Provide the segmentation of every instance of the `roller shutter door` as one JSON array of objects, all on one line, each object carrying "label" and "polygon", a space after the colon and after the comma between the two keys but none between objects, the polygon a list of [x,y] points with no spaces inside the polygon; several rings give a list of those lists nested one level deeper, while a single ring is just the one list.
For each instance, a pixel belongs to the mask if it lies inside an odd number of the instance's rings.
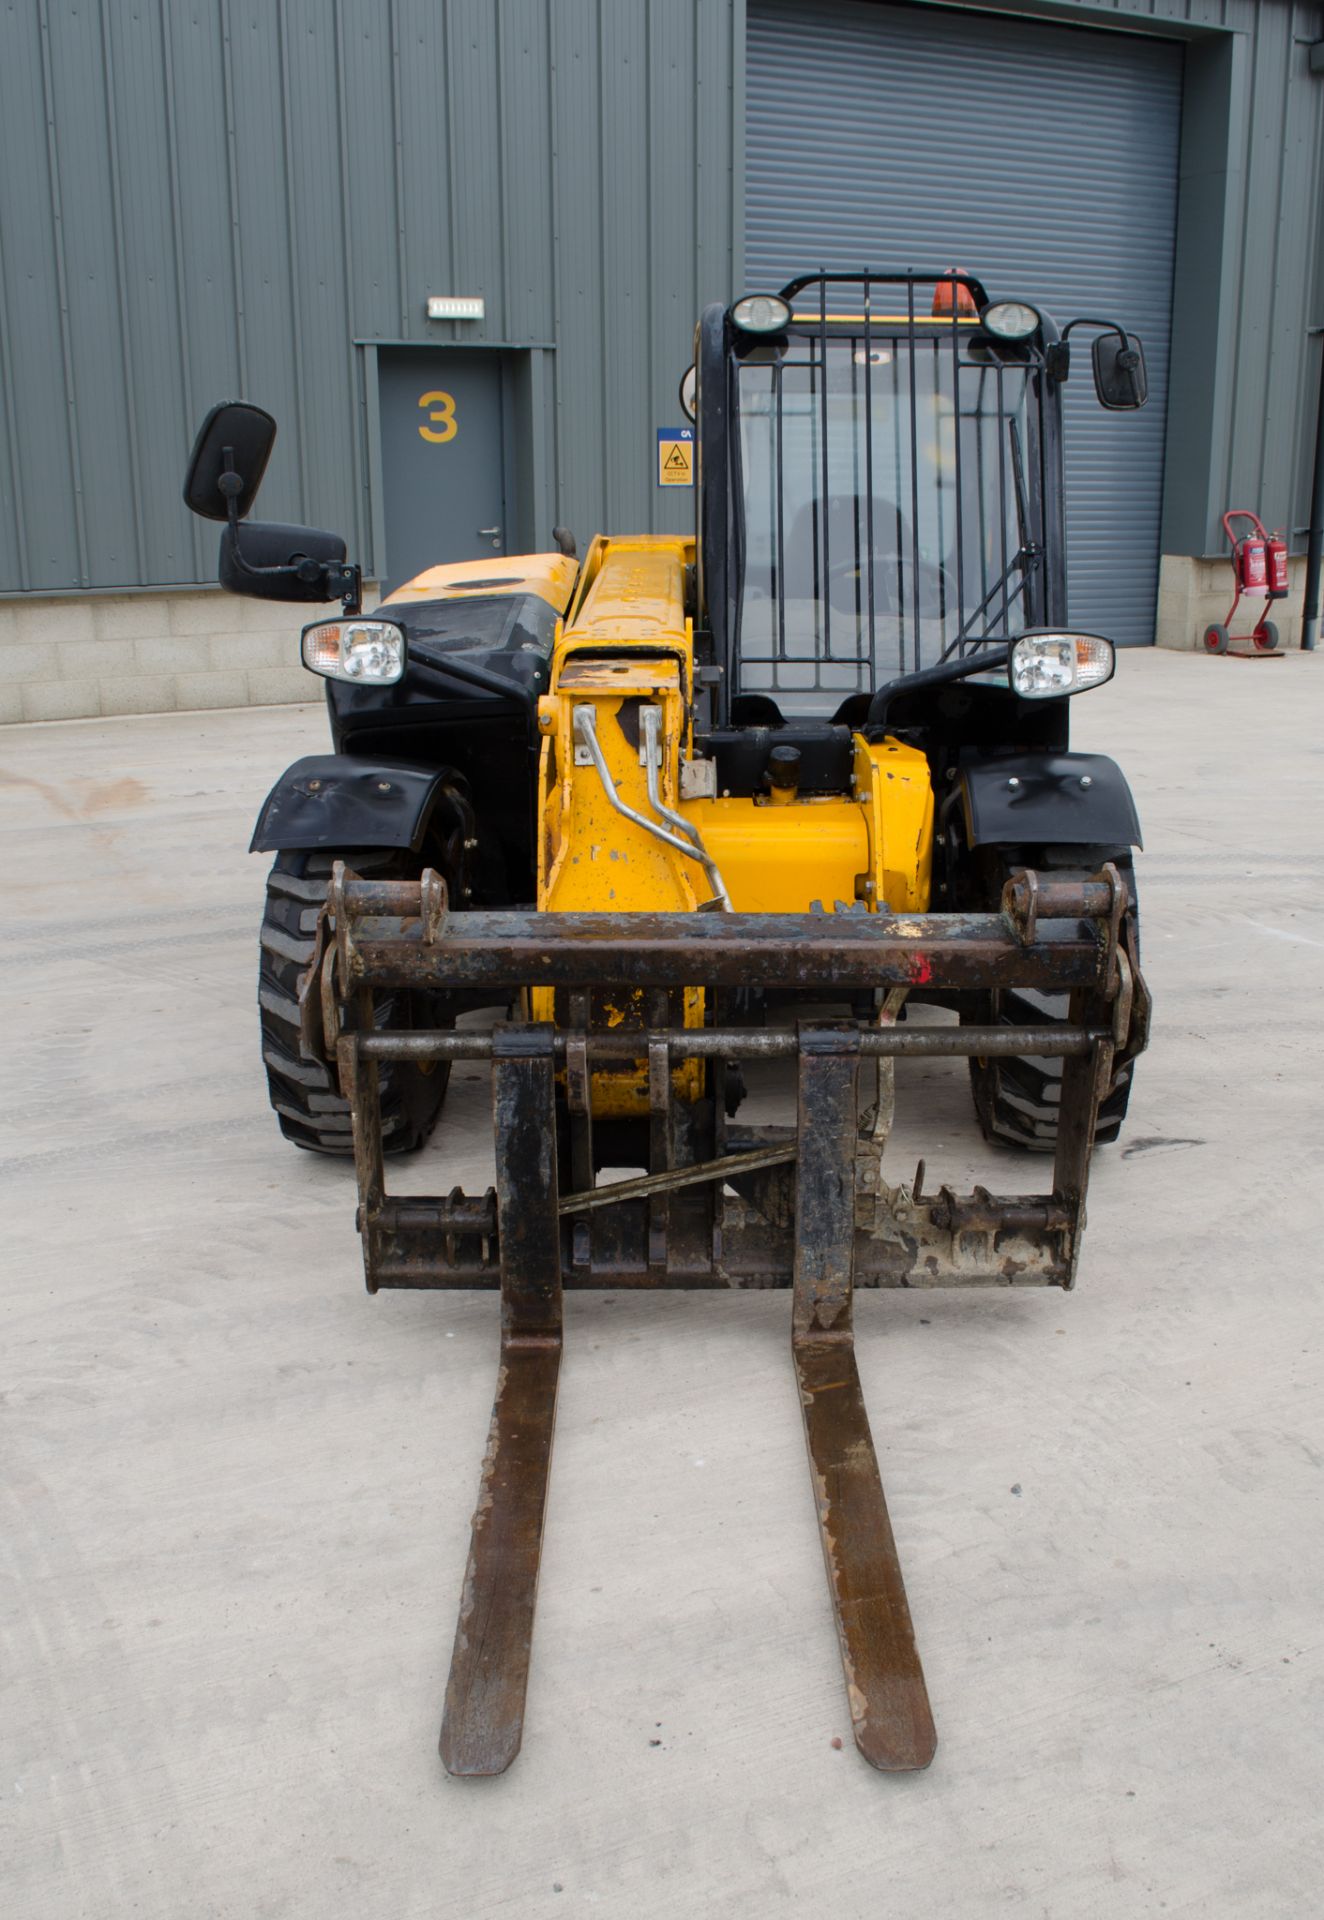
[{"label": "roller shutter door", "polygon": [[751,0],[748,17],[746,287],[774,287],[803,269],[958,264],[979,276],[994,296],[1025,295],[1063,322],[1077,314],[1115,315],[1144,340],[1150,380],[1150,404],[1135,415],[1103,413],[1094,401],[1086,343],[1081,341],[1065,394],[1068,552],[1072,620],[1128,644],[1152,644],[1156,606],[1182,74],[1181,48],[1173,41],[931,8],[890,7],[853,0]]}]

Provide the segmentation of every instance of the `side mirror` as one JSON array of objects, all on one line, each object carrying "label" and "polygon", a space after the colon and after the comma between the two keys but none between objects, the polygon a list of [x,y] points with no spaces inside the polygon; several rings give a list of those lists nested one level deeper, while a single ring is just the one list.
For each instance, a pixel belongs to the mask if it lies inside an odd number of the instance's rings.
[{"label": "side mirror", "polygon": [[361,603],[361,578],[359,566],[346,564],[346,542],[336,534],[303,527],[245,522],[264,474],[276,434],[275,419],[263,409],[244,402],[223,402],[212,408],[201,425],[191,454],[184,484],[184,502],[202,517],[225,522],[218,565],[220,585],[230,592],[251,597],[320,603],[340,597],[347,614],[358,614]]},{"label": "side mirror", "polygon": [[232,500],[235,518],[242,520],[250,511],[268,462],[276,434],[276,420],[265,410],[245,402],[221,402],[210,410],[200,428],[190,457],[182,497],[191,510],[202,517],[220,521],[230,520]]},{"label": "side mirror", "polygon": [[1145,405],[1148,397],[1147,376],[1142,345],[1138,337],[1114,331],[1097,335],[1092,342],[1094,384],[1099,403],[1108,410],[1137,410]]},{"label": "side mirror", "polygon": [[218,565],[219,582],[224,589],[241,595],[287,601],[322,603],[345,595],[346,545],[344,539],[336,534],[295,525],[253,522],[236,526],[222,535]]}]

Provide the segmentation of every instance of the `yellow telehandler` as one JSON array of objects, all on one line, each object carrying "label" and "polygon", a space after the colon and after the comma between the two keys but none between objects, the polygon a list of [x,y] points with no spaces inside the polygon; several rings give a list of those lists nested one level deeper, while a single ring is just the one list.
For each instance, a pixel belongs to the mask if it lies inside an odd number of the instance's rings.
[{"label": "yellow telehandler", "polygon": [[[367,1287],[499,1290],[502,1358],[441,1731],[445,1766],[463,1776],[502,1772],[520,1747],[567,1288],[789,1288],[792,1346],[855,1741],[885,1771],[927,1766],[936,1739],[855,1361],[851,1309],[855,1287],[1074,1284],[1093,1145],[1117,1134],[1148,1024],[1131,856],[1140,834],[1128,785],[1111,759],[1068,749],[1070,699],[1113,674],[1113,645],[1067,623],[1060,413],[1074,326],[1089,326],[1099,402],[1123,410],[1147,397],[1140,342],[1102,320],[1057,327],[1029,301],[992,300],[972,275],[946,271],[812,275],[703,313],[682,397],[694,423],[697,520],[694,536],[597,536],[580,562],[564,533],[555,552],[429,569],[366,616],[337,536],[246,520],[276,429],[260,408],[225,402],[203,422],[185,488],[191,506],[224,524],[220,577],[232,590],[344,605],[303,630],[303,662],[325,679],[335,751],[292,766],[264,804],[253,846],[275,854],[262,937],[260,1012],[271,1097],[286,1135],[313,1151],[353,1151]],[[1012,1196],[885,1177],[896,1058],[968,1057],[977,1119],[995,1144],[1052,1154],[1050,1189]],[[485,1195],[390,1196],[384,1157],[426,1139],[455,1059],[490,1062],[498,1179]],[[741,1124],[742,1067],[771,1059],[792,1065],[796,1105],[783,1124]],[[956,1013],[947,1023],[906,1018],[921,1003]],[[456,1019],[486,1005],[496,1024]]]}]

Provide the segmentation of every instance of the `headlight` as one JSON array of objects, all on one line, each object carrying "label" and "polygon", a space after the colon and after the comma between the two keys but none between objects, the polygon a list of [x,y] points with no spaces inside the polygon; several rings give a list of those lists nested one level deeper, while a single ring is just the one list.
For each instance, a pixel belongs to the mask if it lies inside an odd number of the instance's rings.
[{"label": "headlight", "polygon": [[679,398],[681,406],[687,417],[693,422],[697,422],[697,374],[695,365],[691,365],[682,377],[679,388]]},{"label": "headlight", "polygon": [[406,635],[402,628],[386,620],[339,620],[317,622],[302,630],[302,657],[305,667],[320,675],[354,684],[388,685],[400,681],[404,671],[406,654]]},{"label": "headlight", "polygon": [[1029,338],[1040,328],[1041,320],[1038,311],[1024,302],[996,302],[986,307],[981,317],[982,324],[986,330],[1005,340],[1017,341]]},{"label": "headlight", "polygon": [[1102,684],[1111,678],[1115,667],[1115,651],[1111,641],[1095,635],[1059,632],[1041,632],[1024,635],[1011,645],[1008,670],[1011,687],[1020,697],[1045,698],[1077,693]]},{"label": "headlight", "polygon": [[730,308],[730,316],[734,324],[743,331],[755,333],[772,333],[782,331],[789,323],[792,314],[788,303],[779,296],[767,294],[755,294],[741,298]]}]

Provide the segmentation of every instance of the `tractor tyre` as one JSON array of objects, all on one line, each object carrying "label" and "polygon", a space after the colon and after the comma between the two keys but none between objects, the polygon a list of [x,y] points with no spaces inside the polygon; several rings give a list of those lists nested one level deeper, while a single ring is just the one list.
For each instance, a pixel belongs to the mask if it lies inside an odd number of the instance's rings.
[{"label": "tractor tyre", "polygon": [[[258,996],[262,1052],[270,1099],[284,1137],[305,1150],[334,1155],[353,1154],[351,1114],[330,1071],[319,1062],[302,1058],[299,1042],[298,980],[311,961],[317,917],[325,900],[334,860],[343,859],[356,874],[375,879],[417,878],[421,868],[417,858],[389,849],[278,852],[268,878],[261,934]],[[390,1154],[414,1151],[427,1141],[441,1109],[449,1076],[449,1062],[418,1064],[391,1061],[379,1065],[384,1152]],[[373,1005],[378,1030],[453,1024],[443,996],[396,992],[377,994]]]},{"label": "tractor tyre", "polygon": [[[993,1144],[1046,1153],[1055,1151],[1064,1061],[1059,1057],[1008,1056],[969,1059],[974,1105],[984,1137]],[[1115,849],[1098,849],[1098,859],[1091,862],[1086,849],[1072,848],[1070,866],[1054,858],[1055,849],[1026,850],[1027,857],[1011,861],[1001,849],[986,850],[986,901],[991,910],[999,904],[1003,885],[1017,867],[1032,866],[1054,879],[1084,878],[1098,870],[1104,859],[1112,859],[1126,884],[1130,900],[1126,921],[1138,940],[1138,908],[1131,855]],[[973,997],[974,1003],[963,1015],[970,1023],[1013,1026],[1065,1024],[1069,1016],[1069,994],[1022,989],[996,989]],[[1095,1135],[1096,1145],[1117,1140],[1129,1101],[1134,1062],[1126,1059],[1116,1065],[1111,1086],[1100,1104]]]}]

